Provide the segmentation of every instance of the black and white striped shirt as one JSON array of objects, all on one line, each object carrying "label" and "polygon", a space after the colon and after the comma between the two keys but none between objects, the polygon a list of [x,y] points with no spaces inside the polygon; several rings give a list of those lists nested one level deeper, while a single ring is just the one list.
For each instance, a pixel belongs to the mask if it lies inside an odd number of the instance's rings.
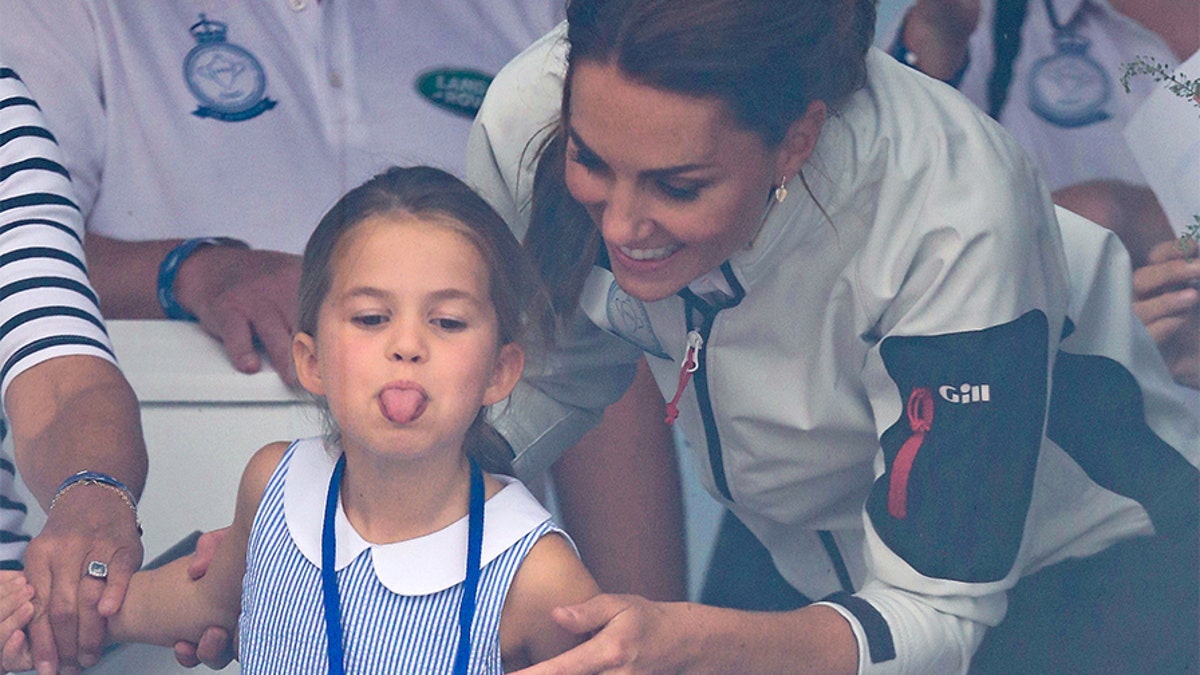
[{"label": "black and white striped shirt", "polygon": [[[0,64],[0,401],[14,378],[26,369],[51,358],[68,355],[91,355],[116,363],[95,296],[86,275],[82,244],[83,220],[72,194],[69,177],[54,137],[47,128],[40,110],[15,72]],[[0,568],[15,566],[29,537],[20,530],[26,507],[13,497],[14,464],[7,457],[0,457]]]}]

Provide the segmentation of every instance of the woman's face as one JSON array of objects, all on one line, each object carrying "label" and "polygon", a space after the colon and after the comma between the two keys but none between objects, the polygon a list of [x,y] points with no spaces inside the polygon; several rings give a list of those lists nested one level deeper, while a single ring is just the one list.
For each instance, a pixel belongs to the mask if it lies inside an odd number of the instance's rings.
[{"label": "woman's face", "polygon": [[565,178],[570,194],[585,207],[601,231],[616,279],[625,292],[648,302],[670,296],[751,243],[761,226],[771,190],[781,176],[794,177],[810,151],[821,125],[819,121],[807,147],[800,147],[791,130],[779,148],[768,147],[758,134],[738,127],[726,105],[720,100],[682,95],[638,84],[625,77],[616,66],[586,61],[575,64],[572,81]]}]

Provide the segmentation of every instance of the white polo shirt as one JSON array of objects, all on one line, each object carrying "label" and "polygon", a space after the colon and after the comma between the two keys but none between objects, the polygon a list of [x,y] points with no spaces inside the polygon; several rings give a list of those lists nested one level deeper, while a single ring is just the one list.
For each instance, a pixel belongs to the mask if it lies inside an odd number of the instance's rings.
[{"label": "white polo shirt", "polygon": [[391,164],[428,163],[462,175],[471,115],[491,74],[563,17],[562,0],[421,0],[403,3],[363,0],[289,0],[158,2],[135,0],[14,0],[5,3],[0,48],[37,97],[63,148],[89,231],[131,240],[220,235],[242,238],[255,247],[299,253],[316,222],[340,195]]},{"label": "white polo shirt", "polygon": [[[999,120],[1033,158],[1051,191],[1075,184],[1096,179],[1115,179],[1139,185],[1146,182],[1124,140],[1122,130],[1140,104],[1157,87],[1149,77],[1132,78],[1128,94],[1119,83],[1124,65],[1138,57],[1150,57],[1173,68],[1180,62],[1159,35],[1113,8],[1106,0],[1048,0],[1057,21],[1086,43],[1085,54],[1100,70],[1077,70],[1052,61],[1057,54],[1054,26],[1044,0],[1029,0],[1021,33],[1020,48],[1013,65],[1013,75]],[[988,80],[995,64],[992,32],[996,0],[982,0],[979,24],[969,40],[970,61],[958,88],[982,109],[988,111]],[[1060,107],[1066,116],[1095,104],[1095,116],[1080,115],[1080,119],[1095,119],[1072,127],[1059,126],[1035,111],[1034,100],[1040,98],[1052,109]],[[876,42],[886,49],[895,37],[896,29],[882,32]]]}]

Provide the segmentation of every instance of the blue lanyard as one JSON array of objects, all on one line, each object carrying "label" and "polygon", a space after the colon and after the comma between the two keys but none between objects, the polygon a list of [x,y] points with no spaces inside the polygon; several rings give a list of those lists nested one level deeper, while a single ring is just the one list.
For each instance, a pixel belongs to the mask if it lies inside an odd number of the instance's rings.
[{"label": "blue lanyard", "polygon": [[[476,599],[481,568],[481,555],[484,513],[484,496],[482,472],[475,461],[470,459],[470,478],[467,558],[463,597],[458,619],[459,635],[452,672],[456,675],[466,675],[470,654],[470,630],[476,606]],[[341,478],[345,468],[345,454],[337,460],[330,482],[327,495],[322,536],[322,552],[321,573],[330,675],[344,675],[344,651],[342,637],[340,602],[335,570],[336,550],[334,524]]]}]

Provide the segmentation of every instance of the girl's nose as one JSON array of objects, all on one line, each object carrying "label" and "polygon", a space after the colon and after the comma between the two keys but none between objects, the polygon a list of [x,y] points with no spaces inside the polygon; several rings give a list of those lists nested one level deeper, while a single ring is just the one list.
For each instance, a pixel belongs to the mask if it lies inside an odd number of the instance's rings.
[{"label": "girl's nose", "polygon": [[396,362],[405,362],[418,363],[427,360],[428,356],[427,348],[419,325],[402,325],[406,322],[398,321],[392,333],[392,338],[388,346],[389,360]]}]

